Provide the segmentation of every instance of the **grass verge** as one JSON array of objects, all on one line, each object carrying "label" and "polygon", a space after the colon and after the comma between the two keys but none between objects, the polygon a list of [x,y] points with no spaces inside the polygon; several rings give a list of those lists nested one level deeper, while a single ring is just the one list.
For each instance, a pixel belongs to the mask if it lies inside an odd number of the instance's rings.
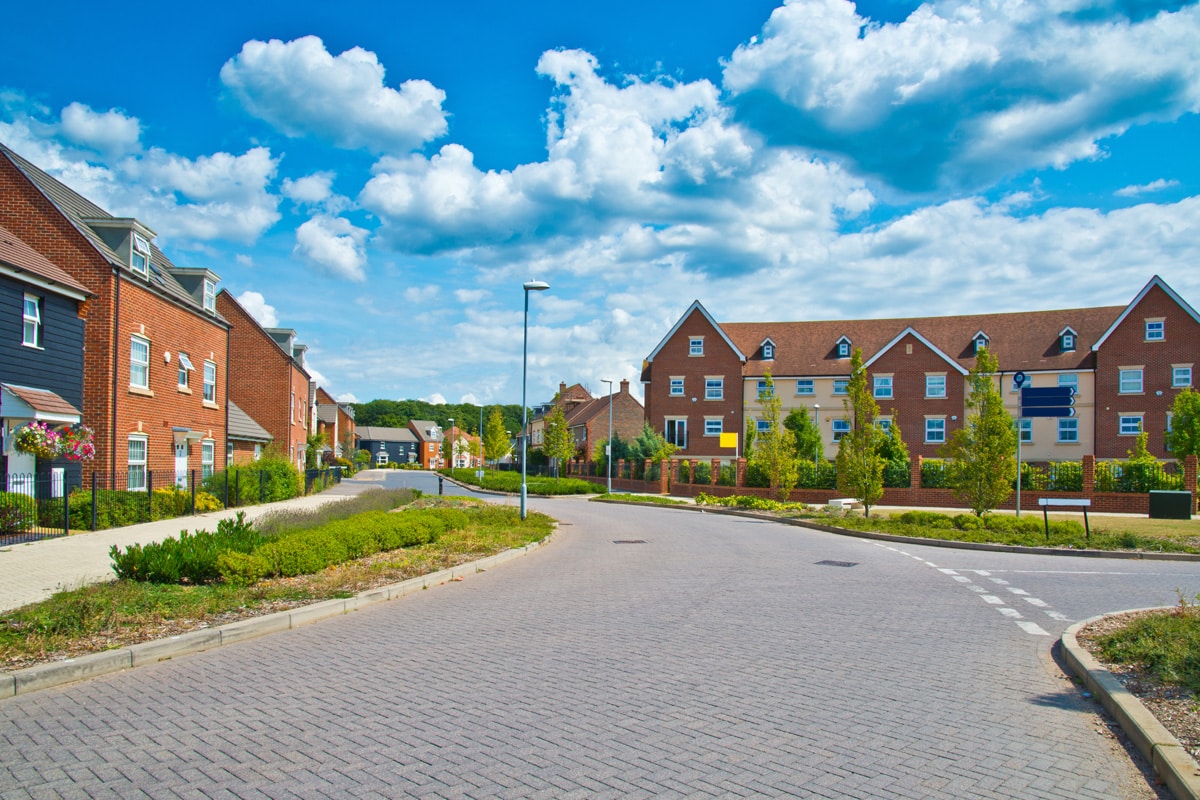
[{"label": "grass verge", "polygon": [[[477,477],[475,470],[467,469],[441,470],[441,473],[460,483],[475,486],[485,490],[512,493],[520,493],[521,475],[516,472],[502,471],[493,473],[485,472],[482,478]],[[594,494],[599,492],[598,487],[590,482],[572,478],[557,478],[527,477],[526,484],[528,494],[548,496]]]},{"label": "grass verge", "polygon": [[605,493],[589,499],[594,500],[615,500],[623,502],[659,505],[691,505],[686,501],[659,495],[647,495],[625,494],[616,493],[612,494]]},{"label": "grass verge", "polygon": [[1140,615],[1118,630],[1098,636],[1094,641],[1095,652],[1102,660],[1110,663],[1136,665],[1146,670],[1164,685],[1187,688],[1194,694],[1200,693],[1200,607],[1181,599],[1179,606],[1172,610]]},{"label": "grass verge", "polygon": [[198,585],[160,584],[122,580],[96,584],[59,592],[45,600],[0,615],[0,665],[6,671],[212,627],[328,599],[348,597],[364,590],[424,575],[544,539],[552,531],[553,519],[532,511],[522,522],[516,509],[456,498],[429,499],[412,502],[413,507],[457,506],[469,511],[470,524],[460,531],[448,531],[431,543],[380,553],[303,576],[265,580],[243,587],[221,583]]}]

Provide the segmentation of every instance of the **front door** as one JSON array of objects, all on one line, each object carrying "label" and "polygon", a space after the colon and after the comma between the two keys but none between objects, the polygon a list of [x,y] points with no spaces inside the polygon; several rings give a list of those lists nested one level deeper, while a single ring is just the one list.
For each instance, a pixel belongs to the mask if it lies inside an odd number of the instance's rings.
[{"label": "front door", "polygon": [[180,489],[187,490],[188,456],[188,448],[186,443],[177,443],[175,446],[175,484]]}]

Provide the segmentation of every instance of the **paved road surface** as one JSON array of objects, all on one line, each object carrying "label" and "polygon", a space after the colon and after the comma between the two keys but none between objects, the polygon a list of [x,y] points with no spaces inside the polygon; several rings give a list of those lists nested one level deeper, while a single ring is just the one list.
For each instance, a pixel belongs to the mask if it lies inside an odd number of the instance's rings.
[{"label": "paved road surface", "polygon": [[889,545],[744,519],[564,500],[530,502],[564,521],[557,543],[530,556],[467,580],[291,632],[0,703],[0,797],[310,798],[317,797],[521,797],[1134,798],[1154,796],[1125,755],[1096,730],[1096,717],[1049,657],[1052,641],[1073,620],[1120,608],[1167,604],[1200,591],[1198,565],[1026,556]]}]

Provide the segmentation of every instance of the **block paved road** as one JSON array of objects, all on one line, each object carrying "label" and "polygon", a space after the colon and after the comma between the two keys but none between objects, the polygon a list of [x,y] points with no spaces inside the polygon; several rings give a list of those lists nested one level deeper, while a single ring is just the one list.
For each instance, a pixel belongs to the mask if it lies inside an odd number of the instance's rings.
[{"label": "block paved road", "polygon": [[1111,610],[1176,602],[1176,589],[1200,592],[1200,565],[1027,556],[891,545],[746,519],[567,499],[530,501],[563,521],[558,542],[525,558],[410,597],[284,633],[111,676],[0,702],[0,797],[134,798],[497,797],[1143,798],[1156,796],[1125,754],[1097,730],[1097,717],[1049,657],[1052,642],[1071,621]]}]

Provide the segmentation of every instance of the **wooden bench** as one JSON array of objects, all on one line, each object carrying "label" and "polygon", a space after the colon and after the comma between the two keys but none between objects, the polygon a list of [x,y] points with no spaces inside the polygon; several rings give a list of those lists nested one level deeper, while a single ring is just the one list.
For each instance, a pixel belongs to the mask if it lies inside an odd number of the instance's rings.
[{"label": "wooden bench", "polygon": [[1051,507],[1072,509],[1077,508],[1081,509],[1084,516],[1085,524],[1086,539],[1090,544],[1090,527],[1088,519],[1088,509],[1091,504],[1091,499],[1071,498],[1039,498],[1038,503],[1043,509],[1044,522],[1047,543],[1050,541],[1050,536],[1048,522],[1048,509]]}]

